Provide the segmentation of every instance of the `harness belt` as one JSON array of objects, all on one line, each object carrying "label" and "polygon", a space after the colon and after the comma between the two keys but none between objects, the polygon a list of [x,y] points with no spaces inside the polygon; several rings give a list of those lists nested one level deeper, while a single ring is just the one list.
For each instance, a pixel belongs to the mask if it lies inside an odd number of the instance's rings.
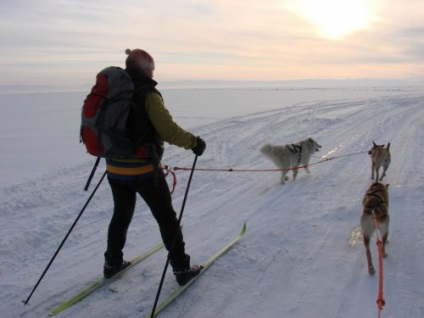
[{"label": "harness belt", "polygon": [[[381,192],[381,190],[376,190],[376,191],[369,193],[366,194],[366,196],[372,196],[377,198],[381,201],[379,203],[372,206],[368,206],[366,207],[372,210],[373,210],[377,207],[383,204],[386,204],[385,200],[380,196],[375,193]],[[372,214],[372,212],[368,214]]]},{"label": "harness belt", "polygon": [[290,150],[293,154],[298,154],[299,156],[297,164],[299,164],[301,160],[302,152],[302,145],[296,144],[289,144],[291,145],[286,145],[286,148]]}]

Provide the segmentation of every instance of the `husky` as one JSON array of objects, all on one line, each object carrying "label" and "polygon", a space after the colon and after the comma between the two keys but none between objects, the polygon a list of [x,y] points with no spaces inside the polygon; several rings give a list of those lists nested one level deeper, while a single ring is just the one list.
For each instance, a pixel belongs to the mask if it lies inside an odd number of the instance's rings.
[{"label": "husky", "polygon": [[[374,182],[366,191],[362,201],[363,210],[360,221],[363,237],[363,242],[365,247],[367,263],[368,263],[368,271],[370,275],[375,275],[375,270],[372,262],[370,248],[370,239],[377,225],[381,235],[382,243],[383,257],[387,256],[385,249],[389,231],[389,199],[388,190],[389,184],[385,184],[378,182]],[[376,221],[373,220],[375,216]]]},{"label": "husky", "polygon": [[318,151],[322,146],[318,144],[313,138],[308,138],[293,144],[281,145],[273,145],[268,143],[261,146],[260,151],[262,153],[274,162],[276,166],[283,169],[281,172],[281,184],[285,184],[288,179],[287,173],[291,168],[293,171],[293,179],[296,179],[298,172],[298,167],[304,168],[307,173],[310,173],[308,166],[311,155]]},{"label": "husky", "polygon": [[[376,178],[375,181],[382,181],[386,174],[387,169],[388,169],[391,162],[390,145],[389,142],[385,148],[385,145],[377,145],[373,140],[373,147],[368,152],[369,155],[371,155],[371,179],[375,180],[374,179],[374,174],[376,174]],[[383,172],[380,179],[379,176],[379,171],[382,166],[383,168]]]}]

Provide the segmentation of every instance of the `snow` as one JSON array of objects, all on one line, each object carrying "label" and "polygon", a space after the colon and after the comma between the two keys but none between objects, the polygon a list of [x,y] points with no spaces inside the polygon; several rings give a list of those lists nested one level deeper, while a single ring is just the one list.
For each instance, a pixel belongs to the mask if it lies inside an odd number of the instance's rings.
[{"label": "snow", "polygon": [[[235,237],[245,221],[248,227],[245,237],[163,312],[159,317],[263,317],[290,318],[341,317],[346,318],[377,317],[379,282],[378,254],[374,235],[371,250],[377,274],[369,277],[359,229],[362,196],[370,183],[370,159],[367,153],[373,143],[391,143],[392,161],[385,182],[389,182],[391,224],[383,275],[384,306],[381,317],[424,317],[424,219],[422,215],[424,184],[424,87],[361,87],[338,87],[195,89],[165,89],[162,94],[177,123],[207,140],[207,151],[198,159],[182,221],[187,250],[195,264],[202,262]],[[46,317],[52,309],[101,276],[107,229],[113,206],[110,190],[105,179],[27,305],[22,303],[27,297],[78,215],[104,171],[104,162],[100,164],[88,193],[83,188],[94,162],[78,141],[80,107],[86,92],[62,93],[0,94],[1,179],[0,184],[1,217],[0,308],[3,317]],[[126,273],[123,277],[101,289],[62,313],[57,317],[142,317],[151,310],[166,258],[165,250],[161,250]],[[311,174],[300,171],[297,180],[290,180],[284,185],[279,184],[279,173],[274,165],[257,150],[264,142],[291,143],[311,136],[323,146],[311,162]],[[139,199],[124,252],[127,259],[134,258],[160,241],[157,225],[143,201]],[[177,184],[173,196],[175,211],[180,212],[189,172],[176,168],[191,168],[194,158],[192,152],[168,145],[163,162],[175,168]],[[177,285],[169,269],[161,293],[165,296]]]}]

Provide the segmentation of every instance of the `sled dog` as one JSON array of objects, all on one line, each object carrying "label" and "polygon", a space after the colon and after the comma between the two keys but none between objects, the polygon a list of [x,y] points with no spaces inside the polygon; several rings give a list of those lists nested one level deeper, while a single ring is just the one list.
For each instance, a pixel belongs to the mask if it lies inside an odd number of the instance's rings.
[{"label": "sled dog", "polygon": [[[388,237],[389,229],[389,199],[388,190],[389,184],[385,184],[378,182],[374,182],[366,191],[362,201],[363,210],[360,221],[365,249],[368,266],[368,271],[371,276],[376,273],[372,262],[370,248],[370,239],[377,226],[381,234],[383,255],[386,258],[385,245]],[[376,219],[376,223],[374,220],[374,215]]]},{"label": "sled dog", "polygon": [[302,165],[306,172],[310,173],[308,166],[311,155],[318,151],[322,146],[318,144],[313,138],[308,138],[293,144],[281,145],[273,145],[268,143],[261,146],[260,151],[266,156],[273,161],[276,166],[282,169],[281,174],[281,184],[285,184],[285,182],[288,178],[287,174],[289,169],[293,169],[293,179],[296,179],[299,169],[295,168]]},{"label": "sled dog", "polygon": [[[376,176],[375,181],[381,181],[386,176],[386,172],[389,167],[391,161],[390,146],[389,142],[385,148],[385,145],[378,145],[373,142],[373,147],[368,152],[369,155],[371,155],[371,179],[375,180],[374,179],[374,173]],[[382,166],[384,171],[379,179],[379,171]]]}]

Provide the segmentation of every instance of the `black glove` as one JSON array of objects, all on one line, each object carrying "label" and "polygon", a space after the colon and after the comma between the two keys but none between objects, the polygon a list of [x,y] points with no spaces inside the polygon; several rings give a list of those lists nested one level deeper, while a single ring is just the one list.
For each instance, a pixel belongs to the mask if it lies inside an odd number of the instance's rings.
[{"label": "black glove", "polygon": [[201,156],[205,150],[206,148],[206,144],[204,140],[199,137],[197,137],[197,142],[196,146],[192,148],[193,153],[198,156]]}]

